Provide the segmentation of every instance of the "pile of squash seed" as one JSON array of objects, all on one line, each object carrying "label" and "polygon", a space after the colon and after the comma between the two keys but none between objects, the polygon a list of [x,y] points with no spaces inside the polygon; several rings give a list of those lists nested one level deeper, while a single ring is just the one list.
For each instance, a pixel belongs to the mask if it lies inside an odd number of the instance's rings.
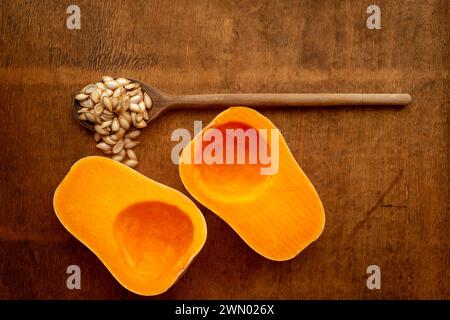
[{"label": "pile of squash seed", "polygon": [[152,107],[152,101],[148,94],[142,90],[139,83],[133,82],[125,78],[115,78],[108,76],[103,76],[101,81],[96,83],[92,83],[83,88],[74,98],[79,101],[80,107],[78,111],[78,119],[92,123],[95,129],[94,139],[97,143],[96,147],[100,149],[105,155],[111,155],[112,159],[133,168],[139,164],[134,149],[139,143],[136,139],[139,135],[141,129],[147,126],[146,122],[149,118],[148,112]]}]

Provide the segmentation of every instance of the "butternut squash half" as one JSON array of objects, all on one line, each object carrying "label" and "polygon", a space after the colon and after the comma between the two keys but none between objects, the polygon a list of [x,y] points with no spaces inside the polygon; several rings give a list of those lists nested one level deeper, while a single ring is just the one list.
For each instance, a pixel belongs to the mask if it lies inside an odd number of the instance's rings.
[{"label": "butternut squash half", "polygon": [[[281,261],[293,258],[319,237],[324,227],[325,219],[324,210],[319,196],[311,183],[294,158],[281,134],[272,122],[255,110],[243,107],[232,107],[221,113],[184,148],[180,157],[179,172],[182,182],[190,194],[230,225],[248,245],[261,255],[272,260]],[[250,128],[259,133],[266,131],[266,135],[257,135],[258,143],[252,145],[248,135],[246,140],[237,141],[237,136],[231,136],[230,142],[234,140],[234,147],[226,142],[229,134],[231,128],[231,134],[239,129],[247,133]],[[257,161],[250,162],[251,152],[260,152],[265,149],[273,159],[269,162],[259,155]],[[278,168],[269,174],[262,174],[262,168],[277,167],[273,162],[278,153]],[[238,162],[239,150],[245,150],[245,161]],[[223,143],[223,148],[211,146],[217,139]],[[238,149],[238,144],[244,148]],[[278,152],[276,147],[278,142]]]},{"label": "butternut squash half", "polygon": [[120,284],[132,292],[142,295],[156,295],[164,292],[170,288],[182,274],[204,245],[207,234],[206,224],[202,214],[192,201],[178,191],[148,178],[118,162],[102,157],[87,157],[76,162],[56,190],[54,196],[54,209],[59,220],[69,232],[96,254]]}]

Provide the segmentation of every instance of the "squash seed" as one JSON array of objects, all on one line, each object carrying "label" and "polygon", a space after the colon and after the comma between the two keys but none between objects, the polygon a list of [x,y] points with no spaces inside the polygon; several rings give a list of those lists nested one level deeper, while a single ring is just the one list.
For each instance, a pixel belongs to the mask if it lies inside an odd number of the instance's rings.
[{"label": "squash seed", "polygon": [[124,88],[128,90],[132,90],[140,87],[140,84],[138,83],[131,83],[124,86]]},{"label": "squash seed", "polygon": [[104,142],[101,142],[97,144],[96,147],[102,150],[106,151],[111,150],[112,146]]},{"label": "squash seed", "polygon": [[130,126],[130,122],[122,115],[120,115],[119,118],[120,126],[126,130],[128,130]]},{"label": "squash seed", "polygon": [[99,89],[97,89],[91,93],[90,98],[95,104],[99,102],[101,94],[101,93]]},{"label": "squash seed", "polygon": [[93,110],[96,115],[101,115],[103,111],[103,106],[99,103],[98,103],[95,105]]},{"label": "squash seed", "polygon": [[117,114],[121,114],[123,112],[122,108],[122,104],[119,102],[118,106],[116,108],[116,112]]},{"label": "squash seed", "polygon": [[117,118],[118,117],[114,117],[114,119],[112,121],[111,127],[112,131],[116,132],[117,131],[120,129],[120,124]]},{"label": "squash seed", "polygon": [[88,121],[92,123],[95,123],[96,121],[96,119],[94,115],[90,112],[86,112],[85,115]]},{"label": "squash seed", "polygon": [[122,100],[121,102],[123,109],[122,111],[125,112],[130,108],[130,96],[127,94]]},{"label": "squash seed", "polygon": [[119,104],[119,98],[117,97],[112,97],[111,102],[112,100],[112,105],[113,109],[117,109],[117,108]]},{"label": "squash seed", "polygon": [[147,125],[145,121],[140,121],[142,122],[137,122],[135,125],[135,127],[140,129],[146,127]]},{"label": "squash seed", "polygon": [[103,96],[102,101],[103,104],[112,115],[112,102],[110,98],[106,96]]},{"label": "squash seed", "polygon": [[144,93],[144,102],[147,109],[150,109],[152,106],[152,100],[147,93]]},{"label": "squash seed", "polygon": [[111,90],[113,90],[117,89],[120,85],[117,81],[113,80],[105,82],[106,87]]},{"label": "squash seed", "polygon": [[88,85],[82,89],[82,93],[89,95],[93,93],[97,88],[96,85],[92,84],[90,84]]},{"label": "squash seed", "polygon": [[117,141],[116,141],[110,138],[112,137],[108,136],[104,136],[103,135],[102,140],[109,145],[115,145]]},{"label": "squash seed", "polygon": [[137,95],[141,92],[141,88],[136,88],[138,89],[135,89],[131,91],[129,91],[130,98],[131,97]]},{"label": "squash seed", "polygon": [[105,122],[108,121],[112,120],[113,118],[113,116],[108,116],[104,114],[103,113],[100,117],[101,120]]},{"label": "squash seed", "polygon": [[137,166],[138,165],[138,161],[131,159],[129,159],[123,162],[123,163],[129,167],[133,168]]},{"label": "squash seed", "polygon": [[101,135],[107,135],[108,133],[108,132],[105,128],[101,128],[101,125],[95,125],[94,127],[96,132],[100,134]]},{"label": "squash seed", "polygon": [[123,140],[119,140],[119,142],[118,140],[112,149],[112,152],[115,154],[117,154],[122,150],[124,146],[124,142]]},{"label": "squash seed", "polygon": [[140,101],[141,103],[142,97],[143,96],[137,95],[133,95],[135,96],[131,96],[130,100],[131,104],[138,104]]},{"label": "squash seed", "polygon": [[125,133],[125,138],[133,139],[137,138],[140,134],[140,131],[138,130],[135,130],[131,131],[126,134]]},{"label": "squash seed", "polygon": [[124,161],[122,160],[125,158],[120,155],[114,155],[111,159],[118,162]]},{"label": "squash seed", "polygon": [[136,154],[133,149],[127,149],[126,153],[127,153],[128,158],[133,160],[137,160],[137,158]]},{"label": "squash seed", "polygon": [[128,143],[124,144],[124,148],[127,149],[131,149],[137,146],[140,143],[137,141],[129,141],[131,142],[126,142]]},{"label": "squash seed", "polygon": [[120,115],[122,116],[129,122],[130,122],[131,124],[132,120],[131,116],[129,112],[124,112]]},{"label": "squash seed", "polygon": [[139,103],[140,113],[142,113],[146,111],[146,107],[144,101],[142,101]]},{"label": "squash seed", "polygon": [[126,85],[130,83],[131,81],[125,78],[117,78],[116,80],[119,84],[124,85]]},{"label": "squash seed", "polygon": [[107,128],[107,127],[111,126],[111,125],[113,121],[111,120],[107,121],[106,121],[101,124],[101,128]]},{"label": "squash seed", "polygon": [[140,108],[138,104],[132,103],[130,105],[130,110],[133,112],[139,112],[140,110]]},{"label": "squash seed", "polygon": [[103,83],[104,82],[113,81],[114,79],[113,77],[109,76],[102,76]]},{"label": "squash seed", "polygon": [[82,108],[78,110],[77,113],[84,113],[89,111],[91,109],[87,108]]},{"label": "squash seed", "polygon": [[81,101],[86,99],[90,96],[89,95],[82,93],[80,93],[76,95],[75,98],[76,100]]},{"label": "squash seed", "polygon": [[123,87],[120,87],[116,89],[116,91],[115,89],[113,93],[113,97],[120,97],[122,93],[121,88]]},{"label": "squash seed", "polygon": [[116,133],[117,136],[122,137],[123,137],[126,132],[124,128],[120,127],[120,128]]},{"label": "squash seed", "polygon": [[92,100],[88,99],[81,101],[80,104],[83,108],[84,107],[92,109],[94,106],[94,104]]},{"label": "squash seed", "polygon": [[103,82],[99,82],[95,83],[95,86],[101,90],[104,91],[108,90],[107,89],[107,88],[104,84]]}]

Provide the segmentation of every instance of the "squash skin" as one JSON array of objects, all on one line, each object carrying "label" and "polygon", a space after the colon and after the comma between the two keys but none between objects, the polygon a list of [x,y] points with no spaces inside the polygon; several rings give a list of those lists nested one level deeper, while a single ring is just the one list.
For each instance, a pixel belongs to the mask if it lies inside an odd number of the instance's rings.
[{"label": "squash skin", "polygon": [[134,293],[147,296],[157,295],[166,291],[179,279],[202,248],[206,240],[207,233],[206,222],[201,212],[190,199],[178,191],[148,178],[122,164],[106,158],[97,156],[83,158],[75,163],[55,191],[53,202],[55,213],[65,228],[97,256],[121,285]]},{"label": "squash skin", "polygon": [[278,130],[273,123],[255,110],[244,107],[232,107],[222,112],[191,141],[184,149],[180,157],[179,172],[182,182],[189,193],[198,201],[217,215],[233,228],[242,239],[254,250],[261,255],[271,260],[278,261],[285,261],[293,258],[321,235],[325,224],[325,215],[322,203],[314,187],[296,161],[289,149],[281,133],[279,133],[279,171],[272,176],[258,176],[259,172],[241,164],[193,164],[193,155],[200,150],[202,135],[208,128],[220,128],[231,123],[240,123],[247,127],[258,129],[273,129]]}]

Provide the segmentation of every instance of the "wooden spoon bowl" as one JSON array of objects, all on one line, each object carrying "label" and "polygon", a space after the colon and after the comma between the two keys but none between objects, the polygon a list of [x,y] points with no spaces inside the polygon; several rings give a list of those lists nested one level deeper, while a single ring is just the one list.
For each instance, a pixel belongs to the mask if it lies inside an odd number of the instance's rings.
[{"label": "wooden spoon bowl", "polygon": [[[152,105],[151,109],[147,110],[149,116],[149,120],[147,120],[147,123],[155,119],[170,106],[171,96],[166,94],[159,90],[151,86],[131,78],[126,78],[133,82],[140,83],[142,91],[148,94],[152,100]],[[73,99],[73,103],[72,110],[74,116],[78,122],[80,124],[86,128],[95,131],[94,125],[88,121],[83,121],[78,118],[78,112],[82,107],[77,99]]]}]

